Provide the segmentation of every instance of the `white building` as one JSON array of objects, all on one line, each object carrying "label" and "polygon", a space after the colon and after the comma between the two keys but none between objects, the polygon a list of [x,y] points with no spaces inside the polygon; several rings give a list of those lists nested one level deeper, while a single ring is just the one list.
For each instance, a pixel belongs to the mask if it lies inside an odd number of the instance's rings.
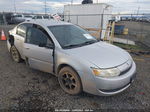
[{"label": "white building", "polygon": [[93,28],[102,29],[101,39],[102,38],[104,37],[104,35],[108,22],[108,20],[112,19],[111,18],[111,16],[110,13],[111,15],[112,6],[107,4],[102,3],[99,3],[95,4],[81,4],[69,5],[65,5],[64,8],[64,21],[70,22],[74,24],[76,24],[82,27],[87,28]]}]

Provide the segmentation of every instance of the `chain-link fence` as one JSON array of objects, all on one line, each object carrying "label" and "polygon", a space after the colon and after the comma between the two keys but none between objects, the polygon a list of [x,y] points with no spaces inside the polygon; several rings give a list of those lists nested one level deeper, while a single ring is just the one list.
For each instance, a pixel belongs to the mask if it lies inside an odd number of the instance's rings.
[{"label": "chain-link fence", "polygon": [[[82,14],[78,15],[63,15],[64,21],[70,22],[74,24],[78,25],[83,28],[87,30],[94,36],[98,38],[103,38],[107,36],[106,33],[109,33],[109,36],[111,35],[110,33],[112,33],[112,29],[114,29],[114,38],[120,41],[126,41],[130,43],[130,40],[143,45],[146,46],[150,47],[150,14],[85,14]],[[12,26],[8,26],[9,23],[11,23],[11,13],[8,14],[0,13],[0,20],[1,30],[3,27],[8,29]],[[115,22],[115,25],[112,27],[110,27],[110,23],[113,23],[111,22]],[[7,23],[7,26],[4,25]],[[123,40],[124,39],[126,40]]]},{"label": "chain-link fence", "polygon": [[[81,15],[64,15],[64,21],[70,22],[74,24],[78,25],[86,29],[86,30],[90,31],[90,33],[97,37],[104,38],[108,29],[109,23],[114,21],[115,22],[114,31],[114,38],[125,39],[140,43],[146,46],[150,47],[150,14],[94,14],[84,15],[79,14]],[[110,30],[111,33],[112,27],[108,30]]]}]

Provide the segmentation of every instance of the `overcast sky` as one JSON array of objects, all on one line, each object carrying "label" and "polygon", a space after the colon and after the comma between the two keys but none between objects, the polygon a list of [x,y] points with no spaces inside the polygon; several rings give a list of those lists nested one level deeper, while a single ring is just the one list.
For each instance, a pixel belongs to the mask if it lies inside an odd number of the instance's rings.
[{"label": "overcast sky", "polygon": [[[113,5],[113,12],[116,13],[137,13],[138,8],[139,6],[139,12],[142,13],[150,13],[150,0],[93,0],[95,4],[97,1],[103,3],[107,3]],[[6,0],[0,0],[0,12],[5,11],[11,11],[11,12],[15,10],[14,6],[14,2],[16,6],[16,11],[19,12],[27,12],[40,13],[44,13],[44,2],[45,0]],[[47,11],[48,13],[52,13],[63,12],[63,6],[66,4],[70,4],[71,0],[47,0],[45,1],[47,1]],[[73,0],[73,3],[76,4],[83,2],[81,1],[83,0]]]}]

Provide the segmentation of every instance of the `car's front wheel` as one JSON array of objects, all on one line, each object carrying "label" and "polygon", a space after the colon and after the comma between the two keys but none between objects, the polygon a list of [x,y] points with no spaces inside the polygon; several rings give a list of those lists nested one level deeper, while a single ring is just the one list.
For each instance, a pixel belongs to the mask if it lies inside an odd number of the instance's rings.
[{"label": "car's front wheel", "polygon": [[20,55],[18,51],[15,46],[13,46],[10,48],[10,52],[13,60],[18,63],[22,61],[20,60],[22,60]]},{"label": "car's front wheel", "polygon": [[81,80],[79,76],[76,72],[75,70],[74,70],[70,67],[65,67],[61,69],[58,75],[58,80],[60,85],[65,92],[72,95],[76,95],[81,93],[82,91],[82,87]]}]

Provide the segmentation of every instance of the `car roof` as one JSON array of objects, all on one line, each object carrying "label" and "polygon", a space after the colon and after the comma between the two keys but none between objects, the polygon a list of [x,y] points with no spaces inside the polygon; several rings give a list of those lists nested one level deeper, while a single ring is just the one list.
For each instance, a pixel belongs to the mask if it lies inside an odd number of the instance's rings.
[{"label": "car roof", "polygon": [[43,26],[43,25],[46,26],[51,26],[64,25],[70,25],[71,23],[60,21],[55,20],[51,19],[45,20],[47,19],[36,19],[32,20],[29,20],[24,22],[24,23],[28,23],[37,24]]}]

